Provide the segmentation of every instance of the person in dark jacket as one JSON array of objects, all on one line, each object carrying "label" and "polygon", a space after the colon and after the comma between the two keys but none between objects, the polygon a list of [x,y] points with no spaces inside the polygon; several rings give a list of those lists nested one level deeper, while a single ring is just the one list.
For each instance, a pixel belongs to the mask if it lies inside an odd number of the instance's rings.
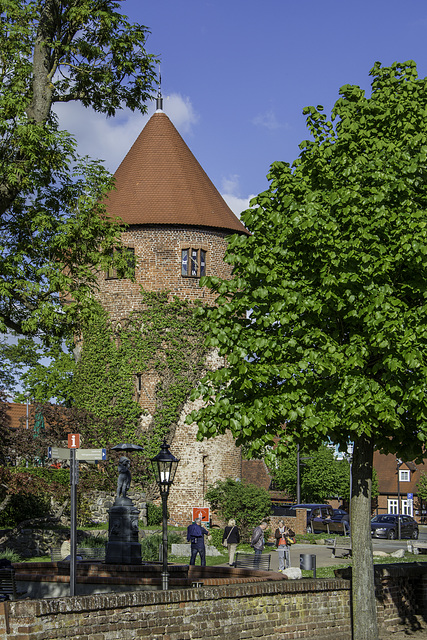
[{"label": "person in dark jacket", "polygon": [[239,530],[234,519],[230,519],[227,526],[225,527],[222,542],[228,549],[229,559],[229,565],[232,566],[234,565],[234,558],[237,546],[240,541],[240,535]]},{"label": "person in dark jacket", "polygon": [[199,553],[201,561],[201,566],[206,566],[205,552],[205,548],[204,535],[208,536],[209,532],[201,526],[201,518],[196,518],[194,522],[188,526],[187,531],[187,541],[191,543],[191,552],[190,565],[195,565],[196,558],[198,553]]}]

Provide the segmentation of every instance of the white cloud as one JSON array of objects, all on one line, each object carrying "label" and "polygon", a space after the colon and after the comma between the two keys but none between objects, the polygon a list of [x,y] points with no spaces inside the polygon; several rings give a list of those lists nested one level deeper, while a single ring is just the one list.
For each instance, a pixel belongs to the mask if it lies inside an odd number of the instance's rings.
[{"label": "white cloud", "polygon": [[[60,120],[60,126],[75,136],[78,142],[78,148],[80,155],[87,155],[93,158],[102,159],[109,170],[114,172],[155,110],[155,102],[148,106],[148,114],[143,116],[139,113],[123,110],[115,118],[107,118],[103,115],[85,108],[80,103],[67,103],[55,105],[55,109]],[[198,117],[193,108],[190,98],[175,94],[164,98],[164,111],[181,133],[188,133],[193,125],[198,122]]]},{"label": "white cloud", "polygon": [[278,120],[273,110],[272,109],[262,114],[261,114],[252,119],[252,124],[266,128],[270,130],[276,130],[282,128],[287,128],[290,126],[286,123],[281,124]]},{"label": "white cloud", "polygon": [[239,192],[239,176],[235,174],[222,179],[222,185],[221,194],[224,199],[233,212],[239,217],[243,211],[249,208],[249,202],[255,195],[253,194],[246,197],[242,197]]}]

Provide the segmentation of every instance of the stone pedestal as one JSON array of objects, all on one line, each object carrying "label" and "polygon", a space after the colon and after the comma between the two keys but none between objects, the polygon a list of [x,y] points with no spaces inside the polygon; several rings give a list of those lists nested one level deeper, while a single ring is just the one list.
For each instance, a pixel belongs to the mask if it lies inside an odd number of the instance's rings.
[{"label": "stone pedestal", "polygon": [[106,550],[105,562],[112,564],[141,564],[141,547],[138,541],[138,523],[139,511],[134,505],[131,499],[127,498],[116,498],[114,505],[109,509],[109,539]]}]

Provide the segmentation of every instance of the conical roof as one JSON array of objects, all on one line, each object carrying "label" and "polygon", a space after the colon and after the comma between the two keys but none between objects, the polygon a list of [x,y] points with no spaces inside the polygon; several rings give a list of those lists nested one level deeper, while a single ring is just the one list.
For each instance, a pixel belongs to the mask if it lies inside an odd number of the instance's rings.
[{"label": "conical roof", "polygon": [[108,214],[113,217],[119,217],[126,223],[132,225],[181,225],[225,229],[231,232],[249,233],[225,202],[180,135],[165,113],[159,110],[154,113],[123,160],[115,174],[116,190],[110,193],[106,204]]}]

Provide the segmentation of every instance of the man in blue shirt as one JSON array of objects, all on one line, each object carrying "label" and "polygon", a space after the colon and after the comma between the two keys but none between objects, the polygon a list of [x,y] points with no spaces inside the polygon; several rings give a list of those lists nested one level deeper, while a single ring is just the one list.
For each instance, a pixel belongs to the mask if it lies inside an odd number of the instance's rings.
[{"label": "man in blue shirt", "polygon": [[207,530],[201,526],[201,518],[196,518],[194,522],[188,526],[187,531],[187,541],[191,543],[191,552],[190,565],[195,565],[197,553],[199,553],[201,560],[201,566],[206,566],[205,553],[205,549],[204,536],[210,534]]}]

